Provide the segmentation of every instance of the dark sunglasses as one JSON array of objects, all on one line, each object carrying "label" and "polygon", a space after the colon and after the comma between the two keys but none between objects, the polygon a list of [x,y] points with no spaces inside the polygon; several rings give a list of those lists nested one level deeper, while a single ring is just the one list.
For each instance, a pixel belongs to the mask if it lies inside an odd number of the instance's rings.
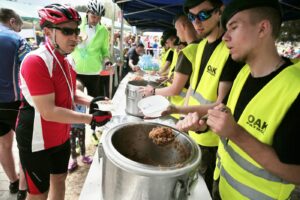
[{"label": "dark sunglasses", "polygon": [[188,13],[188,19],[192,22],[193,22],[197,19],[196,18],[200,21],[204,21],[208,19],[212,16],[212,13],[216,10],[218,9],[216,8],[214,8],[210,10],[203,10],[199,12],[199,13],[195,15],[191,13]]},{"label": "dark sunglasses", "polygon": [[79,28],[71,29],[73,28],[63,27],[64,28],[58,27],[52,27],[53,29],[57,29],[61,31],[64,35],[69,36],[73,35],[75,32],[76,37],[77,36],[80,34],[80,30]]}]

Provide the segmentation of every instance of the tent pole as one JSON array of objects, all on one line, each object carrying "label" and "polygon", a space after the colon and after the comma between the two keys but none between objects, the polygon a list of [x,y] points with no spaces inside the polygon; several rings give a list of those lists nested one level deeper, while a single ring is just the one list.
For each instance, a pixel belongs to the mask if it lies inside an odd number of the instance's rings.
[{"label": "tent pole", "polygon": [[[111,25],[111,35],[110,42],[111,46],[110,44],[111,49],[110,47],[111,55],[111,60],[114,62],[116,62],[114,52],[114,34],[115,26],[114,28],[115,24],[115,4],[113,4],[113,17]],[[109,97],[111,100],[112,96],[113,82],[113,76],[112,72],[110,72],[109,79]]]},{"label": "tent pole", "polygon": [[111,58],[113,62],[115,62],[114,57],[114,34],[115,26],[114,28],[115,16],[115,5],[113,5],[113,18],[111,24],[111,35],[110,42],[111,46],[110,44],[111,48],[110,47],[111,54]]},{"label": "tent pole", "polygon": [[[124,27],[124,17],[123,12],[124,11],[120,10],[121,14],[121,28],[120,43],[120,55],[122,63],[124,63],[123,49],[124,49],[123,45]],[[123,67],[121,67],[119,77],[120,77],[120,81],[121,79],[123,69]]]}]

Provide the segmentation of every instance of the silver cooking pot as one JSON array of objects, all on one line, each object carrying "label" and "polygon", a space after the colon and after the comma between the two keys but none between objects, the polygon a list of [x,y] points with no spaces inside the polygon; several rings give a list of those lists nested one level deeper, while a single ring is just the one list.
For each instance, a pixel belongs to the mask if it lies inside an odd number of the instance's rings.
[{"label": "silver cooking pot", "polygon": [[134,122],[121,125],[111,129],[104,135],[102,146],[99,147],[99,152],[103,159],[102,184],[102,194],[104,200],[182,200],[187,199],[191,187],[197,176],[197,167],[200,163],[201,153],[199,148],[193,140],[185,134],[173,129],[173,133],[177,135],[174,142],[164,146],[155,145],[148,136],[149,132],[155,127],[164,125],[154,123],[140,122]]},{"label": "silver cooking pot", "polygon": [[142,113],[138,106],[137,106],[139,101],[143,98],[143,94],[138,91],[140,87],[144,87],[148,85],[150,85],[154,87],[158,86],[159,84],[155,82],[142,80],[134,80],[128,82],[125,90],[126,98],[126,113],[131,115],[140,117],[144,115]]}]

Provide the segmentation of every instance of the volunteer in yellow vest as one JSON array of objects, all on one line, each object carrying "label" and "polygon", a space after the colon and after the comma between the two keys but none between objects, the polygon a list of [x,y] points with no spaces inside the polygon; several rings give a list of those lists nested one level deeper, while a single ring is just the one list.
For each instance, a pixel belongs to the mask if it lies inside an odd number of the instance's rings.
[{"label": "volunteer in yellow vest", "polygon": [[176,62],[174,59],[176,59],[177,55],[176,50],[176,44],[178,41],[178,39],[176,35],[176,29],[171,28],[173,29],[168,29],[164,31],[162,36],[162,40],[165,41],[165,45],[167,50],[162,58],[161,63],[159,74],[164,77],[167,77],[169,73],[169,70],[171,70],[171,68],[175,66]]},{"label": "volunteer in yellow vest", "polygon": [[[193,132],[191,132],[199,127],[197,119],[206,114],[208,109],[211,108],[221,102],[228,93],[237,74],[242,65],[234,61],[233,61],[229,54],[229,50],[222,41],[222,36],[224,32],[220,24],[220,18],[224,6],[221,0],[186,0],[184,4],[184,10],[187,14],[189,19],[193,24],[195,29],[198,33],[203,35],[204,39],[199,43],[196,55],[195,66],[195,71],[199,73],[193,73],[191,85],[192,89],[191,95],[189,99],[189,107],[170,107],[169,112],[174,113],[188,114],[187,118],[178,122],[177,127],[181,130],[186,131],[191,130],[189,133],[192,138],[198,143],[202,151],[202,159],[199,170],[204,178],[210,193],[212,189],[213,176],[216,160],[216,154],[218,143],[218,136],[213,133],[209,130],[202,130],[201,134]],[[185,122],[188,120],[188,124],[192,124],[194,126],[187,126]]]},{"label": "volunteer in yellow vest", "polygon": [[101,17],[105,15],[105,9],[100,0],[90,0],[87,5],[88,9],[86,18],[82,19],[82,24],[80,25],[81,33],[81,38],[82,40],[75,49],[71,56],[74,58],[76,65],[77,78],[82,82],[87,89],[89,95],[94,97],[99,96],[104,96],[107,94],[106,87],[108,83],[108,78],[104,76],[99,76],[100,72],[103,69],[112,67],[111,63],[109,60],[109,33],[105,26],[100,23]]},{"label": "volunteer in yellow vest", "polygon": [[296,185],[300,185],[300,148],[299,143],[300,139],[299,128],[300,102],[300,63],[293,64],[290,60],[280,57],[275,46],[275,41],[280,31],[281,19],[279,4],[277,0],[233,0],[225,9],[222,19],[222,24],[228,29],[223,37],[234,60],[247,62],[247,64],[238,75],[227,100],[228,112],[221,112],[219,109],[224,107],[223,103],[208,111],[207,125],[221,137],[218,153],[220,157],[217,167],[221,170],[218,188],[222,200],[264,199],[277,200],[289,199],[292,191]]},{"label": "volunteer in yellow vest", "polygon": [[[193,71],[194,65],[193,67],[196,54],[195,53],[197,49],[199,37],[192,24],[185,15],[181,15],[176,18],[175,23],[175,27],[177,31],[177,35],[182,43],[187,41],[188,45],[180,51],[175,68],[174,77],[172,83],[168,83],[168,87],[161,88],[159,89],[155,89],[151,86],[147,86],[143,92],[147,96],[155,94],[165,96],[170,96],[170,102],[174,105],[179,106],[183,106],[185,96],[190,84],[190,77]],[[176,115],[175,118],[179,119],[179,115]],[[168,76],[172,76],[171,70]]]}]

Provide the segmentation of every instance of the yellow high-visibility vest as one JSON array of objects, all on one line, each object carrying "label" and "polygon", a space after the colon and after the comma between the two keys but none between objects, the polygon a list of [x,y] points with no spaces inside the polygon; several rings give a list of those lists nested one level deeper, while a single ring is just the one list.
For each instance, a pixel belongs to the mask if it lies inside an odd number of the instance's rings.
[{"label": "yellow high-visibility vest", "polygon": [[[220,162],[218,166],[220,170],[220,179],[219,186],[220,194],[223,200],[230,200],[234,199],[243,200],[249,199],[266,200],[281,200],[288,199],[295,186],[270,173],[254,160],[234,143],[221,138],[218,151],[220,158]],[[254,137],[261,142],[268,145],[272,145],[274,135],[277,129],[288,110],[299,94],[300,90],[300,62],[284,69],[260,90],[244,109],[237,123]],[[229,96],[227,105],[234,114],[236,105],[243,87],[250,73],[250,68],[246,65],[240,72],[235,80]]]},{"label": "yellow high-visibility vest", "polygon": [[[198,85],[198,79],[200,68],[201,61],[204,49],[208,39],[205,39],[200,42],[197,50],[197,54],[195,62],[195,72],[199,73],[193,73],[192,82],[191,86],[192,90],[188,105],[202,105],[214,103],[217,99],[218,95],[218,91],[219,81],[223,69],[229,57],[229,51],[224,42],[220,42],[214,51],[206,65],[203,74]],[[209,130],[210,131],[200,134],[198,134],[192,131],[189,131],[189,135],[199,144],[203,146],[213,147],[214,146],[218,146],[219,138],[216,134]]]},{"label": "yellow high-visibility vest", "polygon": [[[198,46],[199,45],[195,43],[191,43],[181,50],[181,51],[187,59],[191,62],[192,66],[192,70],[194,70],[195,67],[194,66],[197,48]],[[185,99],[188,88],[186,88],[184,87],[180,93],[179,95],[171,96],[169,98],[170,103],[177,106],[183,106],[184,102],[184,97]],[[178,114],[174,114],[170,115],[177,119],[179,119],[180,115]],[[175,73],[170,70],[169,73],[169,77],[173,75]],[[178,56],[177,54],[176,62],[174,67],[175,69],[177,62]],[[166,86],[170,86],[172,84],[168,82]]]}]

